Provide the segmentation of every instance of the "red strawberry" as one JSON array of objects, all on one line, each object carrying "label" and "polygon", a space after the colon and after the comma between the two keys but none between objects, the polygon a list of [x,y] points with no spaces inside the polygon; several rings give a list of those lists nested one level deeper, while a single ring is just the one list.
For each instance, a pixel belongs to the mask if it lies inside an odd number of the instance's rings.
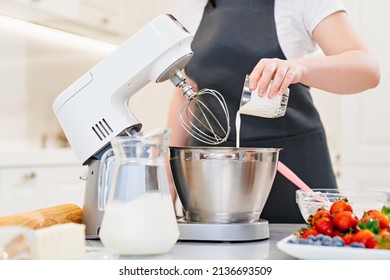
[{"label": "red strawberry", "polygon": [[380,211],[378,210],[367,210],[363,215],[361,219],[362,222],[366,224],[369,221],[377,220],[379,223],[379,228],[382,229],[389,229],[390,223],[390,217],[389,217]]},{"label": "red strawberry", "polygon": [[325,209],[326,208],[319,208],[314,214],[309,216],[308,221],[309,225],[314,226],[317,220],[319,220],[321,218],[326,217],[331,218],[331,216],[330,211]]},{"label": "red strawberry", "polygon": [[306,229],[301,233],[300,237],[304,239],[305,239],[309,236],[311,235],[315,236],[319,234],[320,233],[316,230],[312,228],[308,228]]},{"label": "red strawberry", "polygon": [[353,213],[349,211],[340,211],[342,212],[338,212],[334,215],[333,220],[334,226],[338,229],[342,231],[346,231],[353,230],[358,224],[359,220],[357,216]]},{"label": "red strawberry", "polygon": [[320,233],[331,236],[333,235],[333,223],[331,218],[325,217],[321,217],[323,218],[318,219],[314,225],[314,228]]},{"label": "red strawberry", "polygon": [[345,245],[350,245],[352,241],[352,237],[355,235],[351,233],[346,233],[348,234],[343,235],[343,237],[342,237],[345,243]]},{"label": "red strawberry", "polygon": [[353,235],[351,239],[351,242],[363,243],[364,244],[366,248],[375,248],[378,246],[378,242],[374,233],[367,229],[363,229]]},{"label": "red strawberry", "polygon": [[346,211],[354,212],[353,211],[352,207],[349,203],[347,199],[348,198],[344,198],[336,201],[332,203],[330,210],[330,214],[334,215],[335,214],[339,212]]}]

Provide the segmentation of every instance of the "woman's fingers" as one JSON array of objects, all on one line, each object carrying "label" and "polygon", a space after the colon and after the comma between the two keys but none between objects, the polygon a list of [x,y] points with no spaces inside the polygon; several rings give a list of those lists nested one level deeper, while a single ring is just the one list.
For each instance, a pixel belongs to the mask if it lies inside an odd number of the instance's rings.
[{"label": "woman's fingers", "polygon": [[249,86],[251,90],[255,90],[257,87],[259,96],[264,96],[267,92],[269,86],[268,98],[273,98],[277,94],[283,94],[287,89],[290,84],[298,82],[298,77],[296,73],[295,67],[286,60],[284,60],[273,58],[275,59],[261,59],[255,67],[250,75],[250,84]]},{"label": "woman's fingers", "polygon": [[282,85],[286,79],[285,79],[287,72],[288,74],[289,69],[287,65],[282,65],[278,67],[273,79],[271,86],[270,84],[270,89],[268,95],[269,98],[272,98],[279,93],[280,93]]}]

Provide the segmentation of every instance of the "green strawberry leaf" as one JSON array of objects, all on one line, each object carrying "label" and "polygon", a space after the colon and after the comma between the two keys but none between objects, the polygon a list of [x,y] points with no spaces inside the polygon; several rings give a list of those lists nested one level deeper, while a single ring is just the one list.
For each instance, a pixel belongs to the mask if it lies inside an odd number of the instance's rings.
[{"label": "green strawberry leaf", "polygon": [[379,221],[377,220],[369,220],[366,222],[360,221],[358,225],[359,228],[362,229],[366,229],[374,233],[374,234],[378,234],[380,232]]},{"label": "green strawberry leaf", "polygon": [[380,249],[390,249],[390,242],[389,238],[383,237],[377,237],[377,241],[379,246],[377,247]]},{"label": "green strawberry leaf", "polygon": [[390,207],[384,206],[383,207],[381,210],[381,214],[382,213],[388,217],[390,218]]}]

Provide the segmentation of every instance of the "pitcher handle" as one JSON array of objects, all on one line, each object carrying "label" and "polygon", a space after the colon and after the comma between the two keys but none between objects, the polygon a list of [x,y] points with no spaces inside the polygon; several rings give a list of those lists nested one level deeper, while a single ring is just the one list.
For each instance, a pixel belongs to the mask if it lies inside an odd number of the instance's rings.
[{"label": "pitcher handle", "polygon": [[109,174],[108,174],[111,168],[111,164],[116,161],[115,160],[114,153],[112,148],[111,148],[105,152],[102,157],[99,169],[98,186],[98,208],[101,212],[105,210],[108,199],[108,195],[110,187],[108,183],[109,181]]}]

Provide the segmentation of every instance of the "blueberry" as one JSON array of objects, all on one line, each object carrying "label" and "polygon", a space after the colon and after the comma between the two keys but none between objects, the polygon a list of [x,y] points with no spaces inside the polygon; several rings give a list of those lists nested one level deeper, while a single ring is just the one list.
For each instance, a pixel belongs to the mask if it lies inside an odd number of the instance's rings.
[{"label": "blueberry", "polygon": [[334,246],[341,247],[345,246],[345,243],[343,239],[339,236],[336,236],[332,238],[332,245]]},{"label": "blueberry", "polygon": [[325,236],[324,234],[318,234],[316,237],[317,240],[322,241]]},{"label": "blueberry", "polygon": [[309,240],[305,239],[300,239],[300,244],[306,245],[309,244]]},{"label": "blueberry", "polygon": [[312,245],[321,246],[322,245],[322,241],[321,240],[317,240],[313,242]]},{"label": "blueberry", "polygon": [[322,245],[327,246],[331,246],[332,244],[332,237],[328,236],[324,236],[323,240],[322,241]]},{"label": "blueberry", "polygon": [[359,248],[365,248],[365,245],[363,243],[353,242],[350,244],[350,247]]},{"label": "blueberry", "polygon": [[334,236],[332,239],[334,240],[332,241],[340,241],[344,242],[345,241],[341,238],[343,237],[338,236]]},{"label": "blueberry", "polygon": [[332,239],[332,237],[328,235],[325,235],[322,240],[323,241],[331,241]]},{"label": "blueberry", "polygon": [[312,245],[317,241],[314,239],[307,239],[307,244]]},{"label": "blueberry", "polygon": [[310,235],[306,238],[309,240],[316,241],[317,240],[316,236],[312,235]]},{"label": "blueberry", "polygon": [[[341,247],[346,246],[344,240],[339,236],[332,237],[327,235],[322,234],[318,234],[317,236],[310,235],[305,239],[302,238],[290,239],[287,242],[290,244],[313,245],[314,246],[334,246]],[[364,245],[360,243],[356,243],[351,247],[364,247]]]}]

